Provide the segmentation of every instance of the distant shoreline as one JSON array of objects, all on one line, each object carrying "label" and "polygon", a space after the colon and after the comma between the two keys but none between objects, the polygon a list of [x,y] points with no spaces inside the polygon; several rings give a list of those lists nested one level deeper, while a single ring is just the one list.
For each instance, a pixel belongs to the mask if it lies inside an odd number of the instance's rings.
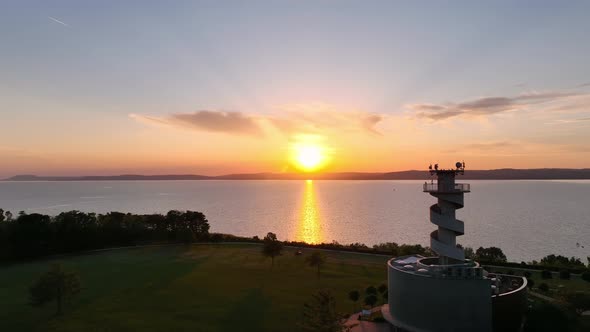
[{"label": "distant shoreline", "polygon": [[[23,182],[38,181],[147,181],[184,180],[305,180],[309,179],[318,180],[427,180],[431,178],[427,170],[410,170],[396,172],[374,173],[349,172],[335,173],[265,173],[243,174],[232,174],[216,176],[195,175],[191,174],[171,175],[139,175],[131,174],[107,176],[53,176],[19,175],[5,179],[1,181],[19,181]],[[473,180],[590,180],[590,168],[580,169],[566,169],[545,168],[541,169],[506,169],[484,170],[467,170],[464,175],[460,175],[460,179]]]}]

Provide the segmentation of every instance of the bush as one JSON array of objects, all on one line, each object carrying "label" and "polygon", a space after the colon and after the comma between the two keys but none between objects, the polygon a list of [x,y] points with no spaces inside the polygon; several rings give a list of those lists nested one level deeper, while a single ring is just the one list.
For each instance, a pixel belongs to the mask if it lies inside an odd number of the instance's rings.
[{"label": "bush", "polygon": [[529,277],[530,279],[532,275],[531,272],[527,271],[525,271],[523,275],[528,279]]},{"label": "bush", "polygon": [[365,293],[368,295],[375,295],[377,294],[377,290],[374,286],[370,286],[366,288]]},{"label": "bush", "polygon": [[548,270],[543,270],[541,273],[542,280],[543,279],[552,279],[552,272]]},{"label": "bush", "polygon": [[541,283],[538,287],[538,289],[544,292],[545,292],[549,291],[549,287],[548,286],[546,283]]},{"label": "bush", "polygon": [[561,270],[559,273],[560,280],[561,279],[569,280],[571,276],[570,272],[568,271],[570,270]]},{"label": "bush", "polygon": [[527,285],[529,289],[532,289],[535,284],[534,280],[529,278],[527,278]]},{"label": "bush", "polygon": [[581,275],[581,279],[585,280],[586,281],[590,282],[590,271],[586,271],[588,272],[583,272]]}]

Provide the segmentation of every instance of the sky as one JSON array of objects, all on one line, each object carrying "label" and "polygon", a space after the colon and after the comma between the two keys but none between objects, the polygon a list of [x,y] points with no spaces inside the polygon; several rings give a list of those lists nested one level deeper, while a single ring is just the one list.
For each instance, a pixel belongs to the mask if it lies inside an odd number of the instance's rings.
[{"label": "sky", "polygon": [[297,171],[293,148],[303,144],[321,148],[323,161],[320,171],[348,171],[375,172],[424,169],[432,162],[451,167],[458,160],[465,161],[468,169],[521,168],[587,168],[590,164],[590,21],[589,1],[234,1],[3,1],[0,7],[0,178],[20,174],[56,175],[159,174],[217,174]]}]

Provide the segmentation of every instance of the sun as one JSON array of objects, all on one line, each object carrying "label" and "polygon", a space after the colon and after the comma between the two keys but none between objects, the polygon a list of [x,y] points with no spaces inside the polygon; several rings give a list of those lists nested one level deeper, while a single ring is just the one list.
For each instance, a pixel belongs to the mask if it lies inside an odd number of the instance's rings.
[{"label": "sun", "polygon": [[311,145],[308,144],[304,145],[300,145],[295,147],[295,153],[294,158],[297,164],[302,170],[307,171],[313,171],[318,169],[322,164],[324,160],[324,155],[321,147],[316,145]]}]

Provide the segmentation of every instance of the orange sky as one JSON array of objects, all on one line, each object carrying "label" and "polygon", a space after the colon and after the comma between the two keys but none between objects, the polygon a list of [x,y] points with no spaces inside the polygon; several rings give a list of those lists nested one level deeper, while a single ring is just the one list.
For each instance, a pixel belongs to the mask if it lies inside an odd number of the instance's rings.
[{"label": "orange sky", "polygon": [[0,28],[3,48],[0,65],[0,178],[21,174],[54,175],[102,175],[128,173],[159,174],[214,174],[292,171],[293,150],[299,143],[316,144],[324,153],[323,171],[383,172],[425,168],[431,163],[453,165],[456,160],[465,160],[468,169],[568,167],[590,168],[590,45],[587,41],[589,2],[528,5],[498,2],[462,2],[452,5],[431,3],[427,9],[414,2],[378,1],[369,6],[359,1],[311,2],[212,2],[154,3],[113,2],[96,4],[72,2],[57,7],[46,1],[32,6],[16,1],[3,7]]}]

